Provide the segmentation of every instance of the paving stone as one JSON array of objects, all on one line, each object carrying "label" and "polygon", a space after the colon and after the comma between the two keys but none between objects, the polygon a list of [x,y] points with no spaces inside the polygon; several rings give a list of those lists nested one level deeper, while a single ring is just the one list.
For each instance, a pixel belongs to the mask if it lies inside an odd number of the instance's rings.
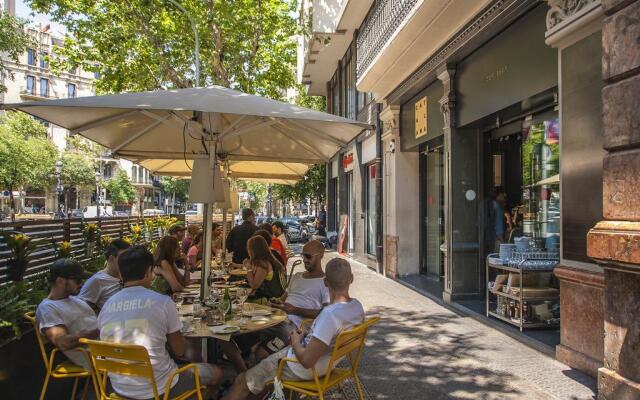
[{"label": "paving stone", "polygon": [[[360,373],[363,382],[374,399],[535,399],[594,399],[596,384],[595,380],[471,318],[462,316],[400,284],[375,273],[362,264],[351,260],[355,279],[351,294],[362,302],[368,314],[380,314],[382,321],[370,330],[368,342],[361,364]],[[326,261],[337,255],[332,253],[325,257]]]}]

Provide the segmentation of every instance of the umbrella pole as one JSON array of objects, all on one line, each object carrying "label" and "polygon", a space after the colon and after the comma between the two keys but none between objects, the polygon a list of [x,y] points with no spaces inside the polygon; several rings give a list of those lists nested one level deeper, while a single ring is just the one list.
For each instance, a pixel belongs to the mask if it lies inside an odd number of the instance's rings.
[{"label": "umbrella pole", "polygon": [[227,227],[227,208],[223,209],[223,225],[222,240],[223,246],[222,244],[221,259],[221,263],[224,267],[224,262],[226,258],[226,247]]},{"label": "umbrella pole", "polygon": [[201,280],[201,288],[200,292],[202,301],[209,296],[209,287],[208,283],[211,266],[212,226],[212,217],[211,213],[212,209],[212,204],[203,203],[204,232],[203,253],[202,263]]}]

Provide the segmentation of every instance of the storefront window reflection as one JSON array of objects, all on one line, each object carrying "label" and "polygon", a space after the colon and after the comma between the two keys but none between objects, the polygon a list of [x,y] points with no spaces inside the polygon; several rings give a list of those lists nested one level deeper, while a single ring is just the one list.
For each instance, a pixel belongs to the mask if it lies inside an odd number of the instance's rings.
[{"label": "storefront window reflection", "polygon": [[560,132],[558,118],[536,122],[525,121],[522,134],[522,203],[513,210],[514,222],[514,230],[521,230],[523,235],[535,238],[538,242],[538,247],[550,250],[559,248],[560,228],[560,203],[559,180]]}]

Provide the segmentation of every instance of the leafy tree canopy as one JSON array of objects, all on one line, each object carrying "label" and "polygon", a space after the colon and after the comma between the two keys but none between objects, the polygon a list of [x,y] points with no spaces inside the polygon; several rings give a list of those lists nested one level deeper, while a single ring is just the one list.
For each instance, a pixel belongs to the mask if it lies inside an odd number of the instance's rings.
[{"label": "leafy tree canopy", "polygon": [[136,191],[126,172],[120,170],[116,176],[104,182],[103,187],[107,190],[107,194],[112,203],[115,204],[127,205],[133,203],[136,198]]},{"label": "leafy tree canopy", "polygon": [[61,181],[64,185],[71,186],[87,186],[95,184],[96,161],[86,153],[75,151],[64,151],[61,156],[62,165],[63,165],[61,173]]},{"label": "leafy tree canopy", "polygon": [[[6,68],[5,63],[8,60],[16,62],[30,44],[31,39],[25,30],[26,21],[10,15],[0,9],[0,54],[4,54],[0,59],[0,75],[5,74],[13,80],[13,74]],[[7,87],[0,81],[0,93],[6,92]]]},{"label": "leafy tree canopy", "polygon": [[166,196],[175,196],[176,201],[184,202],[187,200],[190,182],[190,179],[178,179],[171,177],[161,177],[161,186],[162,190]]},{"label": "leafy tree canopy", "polygon": [[[63,24],[70,35],[62,49],[57,49],[58,59],[52,61],[51,66],[63,69],[78,65],[101,74],[96,86],[98,93],[148,90],[160,88],[181,88],[194,86],[194,37],[188,18],[168,0],[132,0],[128,1],[96,0],[26,0],[35,11],[51,14],[54,21]],[[281,98],[285,89],[294,86],[293,68],[296,55],[295,35],[298,29],[295,19],[295,0],[179,0],[195,21],[200,40],[200,53],[201,75],[199,86],[215,84],[273,98]]]},{"label": "leafy tree canopy", "polygon": [[44,188],[51,184],[51,177],[53,173],[57,155],[57,148],[46,138],[46,129],[42,124],[23,113],[10,113],[0,119],[0,184],[4,189],[11,190],[19,189],[28,186],[35,188]]}]

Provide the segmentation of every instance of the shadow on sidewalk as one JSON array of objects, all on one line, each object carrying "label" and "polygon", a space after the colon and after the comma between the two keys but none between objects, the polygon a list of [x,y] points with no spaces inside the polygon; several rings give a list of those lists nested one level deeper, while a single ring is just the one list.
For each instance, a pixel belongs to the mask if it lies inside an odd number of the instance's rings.
[{"label": "shadow on sidewalk", "polygon": [[507,373],[494,371],[479,364],[473,352],[489,349],[492,345],[481,346],[474,339],[474,335],[455,333],[449,324],[461,317],[451,313],[440,313],[434,314],[407,312],[387,307],[378,307],[368,310],[369,315],[379,314],[382,320],[370,329],[360,369],[362,378],[370,392],[377,398],[432,399],[456,397],[479,398],[515,398],[523,394],[508,383],[515,377]]}]

